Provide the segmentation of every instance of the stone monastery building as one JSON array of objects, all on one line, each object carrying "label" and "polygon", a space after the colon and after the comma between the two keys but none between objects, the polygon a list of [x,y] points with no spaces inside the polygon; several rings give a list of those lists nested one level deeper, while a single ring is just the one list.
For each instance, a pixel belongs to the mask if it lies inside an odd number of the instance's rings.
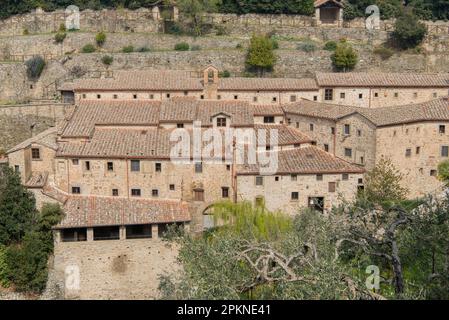
[{"label": "stone monastery building", "polygon": [[[66,83],[60,88],[64,101],[74,103],[67,112],[66,119],[57,126],[27,140],[8,151],[9,164],[20,174],[23,182],[35,195],[39,205],[45,202],[60,202],[65,212],[65,218],[57,227],[58,240],[71,241],[157,237],[172,223],[183,224],[195,232],[210,224],[210,207],[218,201],[249,201],[257,205],[264,203],[269,210],[280,210],[293,215],[308,206],[325,213],[344,199],[352,200],[364,183],[364,173],[372,168],[381,157],[390,158],[404,175],[403,184],[409,188],[409,197],[413,198],[440,191],[443,186],[436,176],[438,164],[449,157],[449,74],[317,74],[314,78],[300,79],[250,78],[221,78],[217,69],[209,65],[201,75],[184,71],[123,71],[115,73],[112,78],[80,79]],[[230,144],[222,147],[224,153],[208,153],[199,158],[190,149],[180,162],[172,161],[173,151],[179,141],[171,139],[180,131],[186,133],[189,145],[194,144],[196,133],[206,135],[213,128],[223,140],[229,131],[234,132]],[[257,158],[264,156],[276,158],[276,171],[266,174],[263,162],[236,161],[235,151],[229,159],[224,156],[228,151],[254,150]],[[242,132],[254,132],[255,139],[241,140]]]}]

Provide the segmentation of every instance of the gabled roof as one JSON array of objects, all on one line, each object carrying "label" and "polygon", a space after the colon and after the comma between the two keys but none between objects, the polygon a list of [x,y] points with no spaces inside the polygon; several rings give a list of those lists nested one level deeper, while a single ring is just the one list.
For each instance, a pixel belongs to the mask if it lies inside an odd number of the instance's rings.
[{"label": "gabled roof", "polygon": [[340,7],[343,7],[343,2],[342,4],[341,0],[316,0],[314,3],[314,7],[316,8],[321,6],[325,4],[330,2],[331,3],[336,5]]},{"label": "gabled roof", "polygon": [[331,120],[336,121],[348,116],[355,114],[360,115],[378,127],[402,124],[429,121],[449,121],[449,101],[447,97],[443,97],[423,103],[379,108],[363,108],[323,103],[307,100],[302,100],[294,104],[288,104],[283,106],[284,111],[288,114],[294,114]]},{"label": "gabled roof", "polygon": [[33,144],[36,144],[44,146],[54,150],[57,150],[58,146],[56,142],[57,131],[57,127],[52,127],[40,133],[35,136],[28,139],[8,150],[7,153],[11,153],[28,147]]},{"label": "gabled roof", "polygon": [[[306,147],[296,148],[276,152],[278,156],[278,165],[276,174],[325,174],[348,173],[363,173],[364,171],[361,167],[351,164],[320,149],[314,146],[310,146]],[[260,168],[258,164],[247,164],[237,166],[237,175],[260,175]]]},{"label": "gabled roof", "polygon": [[355,72],[341,73],[322,73],[318,72],[315,76],[319,87],[325,87],[395,87],[399,88],[404,87],[416,88],[423,87],[436,87],[449,88],[449,74],[429,74],[407,73],[359,73]]},{"label": "gabled roof", "polygon": [[314,140],[308,136],[304,134],[297,129],[286,125],[264,124],[257,124],[253,126],[256,131],[256,135],[258,139],[259,134],[263,134],[261,130],[265,130],[265,139],[267,145],[270,145],[270,137],[274,129],[277,131],[278,139],[278,145],[281,146],[300,144],[310,143]]},{"label": "gabled roof", "polygon": [[314,78],[303,78],[299,79],[291,78],[254,78],[232,77],[229,78],[220,78],[218,86],[218,90],[239,91],[262,91],[266,90],[271,91],[271,90],[282,91],[315,91],[319,89]]}]

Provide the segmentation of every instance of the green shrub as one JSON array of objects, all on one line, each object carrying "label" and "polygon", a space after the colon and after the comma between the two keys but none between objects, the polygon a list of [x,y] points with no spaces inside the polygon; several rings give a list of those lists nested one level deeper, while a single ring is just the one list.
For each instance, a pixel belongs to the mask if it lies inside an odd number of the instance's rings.
[{"label": "green shrub", "polygon": [[113,61],[113,57],[108,55],[106,55],[102,57],[102,63],[108,66],[112,64]]},{"label": "green shrub", "polygon": [[250,41],[250,45],[247,54],[245,64],[246,62],[247,71],[253,72],[257,72],[260,77],[267,71],[271,71],[274,65],[277,60],[277,58],[273,50],[273,43],[269,37],[265,36],[253,35]]},{"label": "green shrub", "polygon": [[229,33],[227,29],[225,29],[227,28],[221,25],[216,25],[218,26],[215,26],[216,31],[216,35],[218,36],[227,35]]},{"label": "green shrub", "polygon": [[134,46],[130,45],[123,47],[122,50],[123,53],[130,53],[134,52]]},{"label": "green shrub", "polygon": [[183,29],[181,25],[179,23],[175,22],[169,26],[166,31],[166,33],[170,34],[179,35],[183,34]]},{"label": "green shrub", "polygon": [[67,35],[66,32],[58,31],[60,32],[56,33],[54,38],[56,43],[62,43],[65,39]]},{"label": "green shrub", "polygon": [[136,49],[136,52],[149,52],[151,51],[149,47],[147,46],[142,46],[144,47],[140,47]]},{"label": "green shrub", "polygon": [[408,49],[417,47],[424,39],[426,35],[427,31],[426,27],[423,23],[419,22],[418,18],[412,12],[407,12],[398,18],[395,23],[395,29],[392,34],[392,38],[395,44],[399,47],[403,49]]},{"label": "green shrub", "polygon": [[67,29],[64,23],[61,23],[59,27],[59,30],[57,31],[62,32],[67,32]]},{"label": "green shrub", "polygon": [[228,70],[223,70],[225,71],[219,72],[219,77],[224,78],[229,78],[231,74],[230,73]]},{"label": "green shrub", "polygon": [[190,47],[188,43],[185,42],[181,42],[174,45],[176,46],[173,48],[177,51],[188,51]]},{"label": "green shrub", "polygon": [[82,49],[82,53],[92,53],[96,51],[96,49],[94,45],[92,44],[86,44]]},{"label": "green shrub", "polygon": [[103,46],[106,40],[106,34],[104,32],[100,32],[96,35],[95,40],[98,46]]},{"label": "green shrub", "polygon": [[23,28],[23,35],[29,35],[29,31],[26,27],[24,30]]},{"label": "green shrub", "polygon": [[27,74],[29,78],[34,80],[39,78],[46,64],[45,60],[40,56],[33,56],[33,57],[25,62],[25,64],[27,68]]},{"label": "green shrub", "polygon": [[334,54],[331,57],[332,62],[334,67],[339,71],[343,71],[345,72],[354,68],[358,62],[358,55],[351,45],[345,41],[338,43],[337,47]]},{"label": "green shrub", "polygon": [[373,50],[373,53],[380,56],[382,60],[386,60],[393,56],[394,52],[392,49],[381,46],[382,47],[378,47]]},{"label": "green shrub", "polygon": [[270,38],[272,42],[273,48],[275,50],[279,49],[279,43],[276,38],[272,36],[271,38]]},{"label": "green shrub", "polygon": [[192,51],[196,51],[201,50],[201,47],[198,45],[192,45],[191,49]]},{"label": "green shrub", "polygon": [[0,286],[5,287],[3,288],[9,287],[10,282],[9,281],[9,270],[7,262],[7,247],[1,244],[0,245]]},{"label": "green shrub", "polygon": [[240,43],[239,42],[236,46],[236,49],[242,49],[243,47],[244,46]]},{"label": "green shrub", "polygon": [[311,42],[304,42],[306,43],[302,43],[297,46],[297,49],[306,52],[313,52],[317,50],[317,47],[315,43]]},{"label": "green shrub", "polygon": [[325,42],[327,43],[325,44],[323,49],[329,51],[335,51],[337,46],[337,42],[335,41],[327,41],[329,42]]}]

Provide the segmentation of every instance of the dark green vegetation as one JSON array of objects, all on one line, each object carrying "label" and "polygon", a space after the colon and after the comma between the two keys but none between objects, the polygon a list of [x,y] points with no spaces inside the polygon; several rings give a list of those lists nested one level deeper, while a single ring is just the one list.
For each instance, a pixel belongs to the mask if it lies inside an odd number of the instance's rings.
[{"label": "dark green vegetation", "polygon": [[59,205],[45,204],[40,213],[36,209],[34,196],[21,185],[19,175],[9,167],[3,166],[0,170],[0,285],[5,286],[13,285],[18,291],[35,292],[41,292],[45,287],[47,279],[47,260],[53,249],[53,236],[51,228],[59,222],[62,217],[62,212]]},{"label": "dark green vegetation", "polygon": [[271,71],[277,59],[277,58],[274,52],[276,42],[273,41],[273,39],[263,35],[253,35],[251,39],[246,58],[246,67],[248,72],[259,74],[257,75],[262,76],[266,71]]},{"label": "dark green vegetation", "polygon": [[40,76],[46,65],[44,58],[38,55],[36,55],[31,58],[25,62],[25,64],[27,68],[27,75],[29,79],[34,80],[38,79]]},{"label": "dark green vegetation", "polygon": [[345,41],[340,41],[336,46],[335,52],[331,55],[331,59],[334,67],[337,71],[341,71],[345,72],[354,69],[354,68],[358,62],[358,55],[356,51],[350,44]]},{"label": "dark green vegetation", "polygon": [[[449,195],[439,199],[426,198],[414,201],[404,201],[403,189],[396,190],[400,185],[401,176],[388,160],[384,160],[370,175],[366,190],[361,192],[355,201],[334,209],[330,215],[324,215],[308,209],[293,217],[267,211],[263,206],[254,207],[249,203],[218,203],[213,209],[215,226],[200,237],[194,237],[173,230],[169,238],[179,243],[180,249],[179,259],[185,269],[181,274],[161,276],[160,288],[164,297],[172,299],[425,299],[449,299],[449,241],[447,237],[449,230]],[[378,266],[380,273],[380,287],[376,290],[368,289],[365,284],[370,273],[366,273],[367,266]],[[382,184],[378,182],[383,178],[388,179],[393,187],[381,192]]]}]

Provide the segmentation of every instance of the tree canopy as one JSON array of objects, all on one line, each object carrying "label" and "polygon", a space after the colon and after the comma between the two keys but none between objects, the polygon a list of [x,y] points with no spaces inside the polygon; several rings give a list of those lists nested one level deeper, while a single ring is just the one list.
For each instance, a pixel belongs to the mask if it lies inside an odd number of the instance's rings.
[{"label": "tree canopy", "polygon": [[272,40],[266,36],[260,35],[253,35],[250,41],[250,45],[248,49],[246,60],[246,64],[249,71],[256,71],[259,75],[263,75],[264,71],[271,71],[277,59],[277,58],[274,52],[274,44]]}]

